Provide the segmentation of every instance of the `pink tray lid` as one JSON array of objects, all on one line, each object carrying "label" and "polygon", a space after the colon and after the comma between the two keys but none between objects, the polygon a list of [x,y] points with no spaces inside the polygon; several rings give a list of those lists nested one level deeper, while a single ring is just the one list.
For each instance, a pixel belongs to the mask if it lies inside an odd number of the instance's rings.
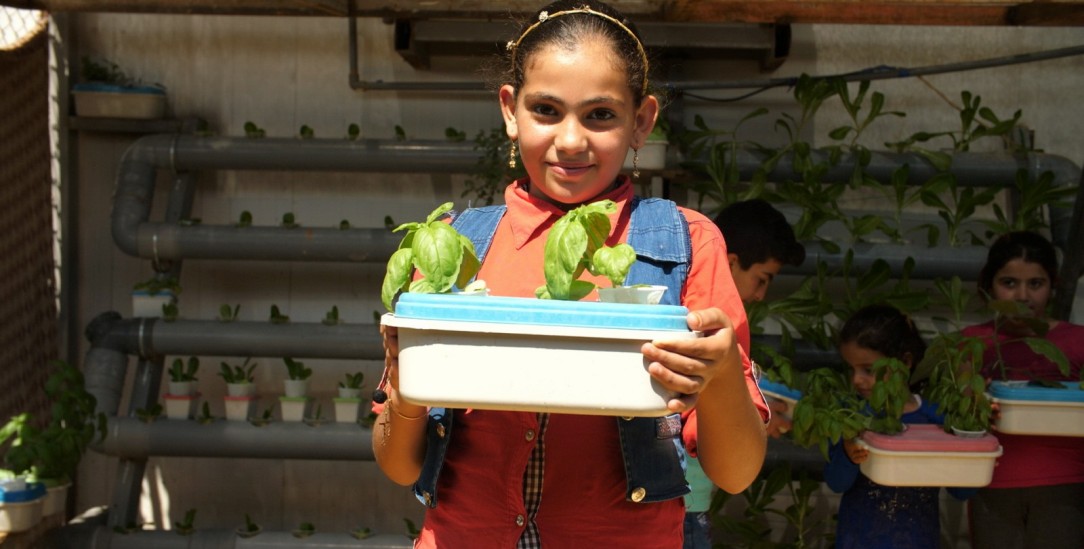
[{"label": "pink tray lid", "polygon": [[988,433],[978,438],[965,438],[945,433],[941,425],[923,424],[908,425],[904,432],[893,435],[886,435],[869,431],[863,433],[861,438],[872,448],[885,451],[908,452],[995,452],[999,447],[999,443],[996,437]]}]

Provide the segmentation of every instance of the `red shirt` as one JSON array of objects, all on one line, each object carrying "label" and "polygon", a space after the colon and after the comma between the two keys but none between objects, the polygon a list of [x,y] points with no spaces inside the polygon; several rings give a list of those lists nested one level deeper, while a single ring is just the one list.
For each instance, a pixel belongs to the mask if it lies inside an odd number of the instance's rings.
[{"label": "red shirt", "polygon": [[[995,433],[1004,450],[995,467],[990,488],[1016,488],[1065,484],[1084,482],[1084,437],[1064,437]],[[1021,380],[1035,377],[1050,380],[1078,380],[1084,360],[1084,326],[1060,322],[1046,334],[1046,339],[1063,351],[1069,360],[1071,371],[1069,377],[1062,376],[1055,365],[1047,359],[1035,353],[1021,340],[1005,342],[1009,338],[1002,333],[1002,356],[1009,367],[1008,378]],[[991,344],[994,331],[992,322],[966,328],[961,332],[964,336],[984,338],[987,342],[987,349],[984,355],[984,376],[1000,379],[1000,372],[991,371],[990,366],[996,359],[996,353]]]},{"label": "red shirt", "polygon": [[[541,502],[535,519],[544,547],[602,547],[681,548],[684,510],[682,498],[646,504],[625,501],[625,473],[616,424],[613,417],[550,414],[544,437],[545,453]],[[524,471],[534,446],[539,443],[537,413],[468,410],[457,413],[453,438],[439,479],[439,506],[429,509],[416,547],[514,548],[525,527]],[[492,295],[533,297],[535,289],[544,284],[542,253],[549,228],[564,212],[549,203],[531,197],[518,181],[507,188],[504,197],[509,210],[500,223],[478,277],[486,281]],[[740,344],[747,350],[750,336],[744,311],[731,276],[721,235],[714,224],[698,212],[681,209],[689,223],[694,256],[681,300],[690,310],[717,306],[733,319]],[[605,197],[617,202],[619,211],[611,217],[610,245],[625,241],[630,215],[627,205],[634,191],[628,181]],[[764,418],[768,413],[745,358],[747,384]],[[583,278],[603,282],[585,272]],[[593,292],[586,300],[598,298]]]}]

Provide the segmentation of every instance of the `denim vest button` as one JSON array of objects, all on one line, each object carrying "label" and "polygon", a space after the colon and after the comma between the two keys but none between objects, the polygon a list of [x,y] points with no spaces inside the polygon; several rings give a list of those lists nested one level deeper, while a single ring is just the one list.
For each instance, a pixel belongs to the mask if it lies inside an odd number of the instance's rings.
[{"label": "denim vest button", "polygon": [[632,502],[641,502],[645,498],[646,494],[646,490],[641,487],[634,489],[631,495]]},{"label": "denim vest button", "polygon": [[525,517],[521,514],[516,516],[515,520],[515,524],[520,527],[524,526],[525,524]]},{"label": "denim vest button", "polygon": [[534,440],[536,434],[534,430],[532,429],[528,429],[525,434],[525,440],[529,442],[533,440]]},{"label": "denim vest button", "polygon": [[443,438],[444,438],[445,434],[445,428],[443,424],[439,424],[436,426],[436,430],[438,437]]},{"label": "denim vest button", "polygon": [[424,501],[427,506],[431,506],[431,494],[428,492],[423,492],[422,494]]}]

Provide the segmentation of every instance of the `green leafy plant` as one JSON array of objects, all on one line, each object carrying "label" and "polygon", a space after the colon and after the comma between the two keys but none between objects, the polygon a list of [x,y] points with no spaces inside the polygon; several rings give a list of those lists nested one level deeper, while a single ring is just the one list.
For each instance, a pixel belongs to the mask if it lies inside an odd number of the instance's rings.
[{"label": "green leafy plant", "polygon": [[[387,310],[393,311],[393,301],[400,291],[427,293],[448,293],[455,287],[463,288],[478,272],[480,265],[472,242],[449,225],[439,219],[454,206],[448,201],[431,212],[424,223],[411,222],[400,225],[392,232],[407,231],[397,250],[389,260],[381,291],[382,302]],[[412,280],[415,268],[424,278]]]},{"label": "green leafy plant", "polygon": [[283,360],[287,368],[289,379],[294,380],[304,380],[309,378],[312,374],[312,370],[304,365],[304,363],[295,360],[289,357],[284,357]]},{"label": "green leafy plant", "polygon": [[338,307],[334,305],[326,314],[322,322],[325,325],[337,325],[341,323]]},{"label": "green leafy plant", "polygon": [[282,313],[277,305],[272,304],[270,310],[269,321],[273,324],[284,324],[290,322],[290,317]]},{"label": "green leafy plant", "polygon": [[916,369],[916,374],[929,378],[922,394],[930,402],[937,404],[938,410],[944,417],[944,431],[952,433],[954,428],[967,431],[985,431],[989,429],[992,407],[986,395],[986,381],[977,365],[981,365],[985,348],[981,338],[964,337],[958,333],[939,334],[931,343],[923,360]]},{"label": "green leafy plant", "polygon": [[302,139],[311,139],[315,137],[314,129],[307,125],[302,125],[299,130],[299,137]]},{"label": "green leafy plant", "polygon": [[246,210],[241,212],[238,221],[235,226],[239,228],[244,228],[251,227],[253,222],[253,218],[252,213]]},{"label": "green leafy plant", "polygon": [[179,309],[178,305],[174,302],[171,302],[162,304],[162,317],[163,321],[168,322],[173,322],[178,318],[179,314]]},{"label": "green leafy plant", "polygon": [[312,522],[302,522],[291,534],[296,538],[305,538],[310,536],[315,533],[316,529]]},{"label": "green leafy plant", "polygon": [[253,139],[264,138],[266,135],[265,130],[254,123],[250,121],[246,121],[243,127],[244,135],[249,138],[255,138]]},{"label": "green leafy plant", "polygon": [[145,291],[149,295],[153,296],[161,293],[168,292],[176,296],[180,294],[182,288],[176,278],[156,276],[137,283],[133,286],[133,290],[138,291]]},{"label": "green leafy plant", "polygon": [[1072,198],[1079,192],[1072,186],[1054,186],[1055,178],[1053,172],[1047,171],[1042,173],[1033,182],[1029,177],[1027,170],[1021,169],[1016,173],[1014,191],[1017,197],[1012,215],[1004,211],[998,203],[992,205],[996,220],[983,220],[991,235],[998,235],[1014,231],[1039,231],[1048,228],[1049,224],[1044,214],[1047,207],[1066,207],[1072,205]]},{"label": "green leafy plant", "polygon": [[355,141],[359,138],[361,133],[359,124],[352,123],[348,125],[346,138],[351,141]]},{"label": "green leafy plant", "polygon": [[194,523],[197,510],[192,508],[187,510],[183,520],[174,523],[175,531],[180,535],[189,535],[195,530]]},{"label": "green leafy plant", "polygon": [[350,531],[351,536],[359,540],[367,539],[373,535],[373,531],[370,527],[360,526]]},{"label": "green leafy plant", "polygon": [[[1033,352],[1044,357],[1054,363],[1061,374],[1066,377],[1070,375],[1070,365],[1068,359],[1062,350],[1044,337],[1049,329],[1049,325],[1046,320],[1034,317],[1026,305],[1008,300],[993,300],[988,303],[989,308],[994,314],[994,334],[1004,334],[1007,338],[994,337],[992,342],[995,353],[995,361],[993,368],[1002,380],[1010,380],[1011,366],[1004,360],[1002,349],[1004,345],[1014,342],[1023,342]],[[1025,330],[1028,335],[1013,335],[1021,330]]]},{"label": "green leafy plant", "polygon": [[240,304],[237,304],[232,307],[228,304],[221,304],[219,310],[219,320],[223,322],[235,322],[239,317]]},{"label": "green leafy plant", "polygon": [[205,425],[212,423],[215,419],[215,418],[211,413],[209,404],[206,400],[202,404],[200,413],[195,418],[198,424]]},{"label": "green leafy plant", "polygon": [[243,525],[237,529],[238,536],[244,538],[249,538],[259,534],[261,530],[260,526],[251,519],[250,515],[246,513],[244,516],[245,521]]},{"label": "green leafy plant", "polygon": [[352,227],[349,221],[345,219],[342,219],[337,227],[341,230],[348,230]]},{"label": "green leafy plant", "polygon": [[824,457],[828,458],[829,445],[837,443],[842,439],[850,440],[856,437],[870,425],[870,417],[861,412],[863,405],[847,377],[840,372],[829,368],[818,368],[807,373],[805,390],[795,406],[793,417],[792,437],[796,444],[806,447],[818,447]]},{"label": "green leafy plant", "polygon": [[421,532],[409,518],[403,518],[406,528],[406,534],[409,539],[413,540],[417,539]]},{"label": "green leafy plant", "polygon": [[155,403],[146,408],[140,408],[135,410],[136,417],[141,421],[145,423],[151,423],[157,419],[162,414],[163,410],[161,404]]},{"label": "green leafy plant", "polygon": [[52,404],[50,416],[42,428],[35,427],[32,414],[25,413],[14,416],[0,430],[0,448],[10,439],[11,443],[4,456],[4,463],[15,473],[28,473],[38,479],[51,479],[61,481],[72,478],[87,447],[94,439],[103,440],[106,434],[106,415],[95,412],[96,400],[86,389],[83,375],[78,368],[64,361],[57,360],[52,362],[53,370],[45,384],[45,393]]},{"label": "green leafy plant", "polygon": [[254,382],[253,372],[257,364],[252,362],[251,357],[247,357],[241,365],[231,365],[226,362],[221,362],[219,375],[227,384],[242,384]]},{"label": "green leafy plant", "polygon": [[[816,502],[813,497],[820,489],[821,483],[805,471],[795,475],[788,463],[784,463],[773,468],[767,475],[761,475],[745,490],[740,494],[746,504],[739,517],[723,512],[725,505],[736,496],[721,490],[715,491],[708,512],[716,529],[722,533],[723,543],[726,547],[797,549],[823,546],[818,541],[830,536],[833,529],[821,521],[815,520]],[[788,527],[784,539],[774,542],[768,540],[772,533],[768,515],[774,515],[785,520]],[[777,496],[785,491],[792,503],[782,510],[773,506]]]},{"label": "green leafy plant", "polygon": [[629,269],[636,259],[635,251],[627,244],[622,243],[612,247],[604,245],[611,229],[608,214],[616,213],[616,204],[608,199],[572,209],[556,221],[548,234],[544,249],[544,272],[546,284],[536,289],[536,296],[543,299],[579,300],[595,289],[596,284],[578,279],[585,269],[596,275],[606,276],[615,287],[623,284]]},{"label": "green leafy plant", "polygon": [[292,212],[287,212],[283,214],[280,225],[284,228],[288,229],[292,229],[300,227],[300,224],[296,222],[295,214]]},{"label": "green leafy plant", "polygon": [[480,154],[473,173],[465,180],[465,189],[461,196],[473,195],[487,205],[492,204],[496,198],[500,196],[505,185],[526,175],[521,162],[514,167],[509,166],[509,157],[511,145],[503,125],[478,133],[474,140],[474,150]]},{"label": "green leafy plant", "polygon": [[98,83],[130,88],[145,86],[164,89],[161,84],[145,84],[140,80],[129,75],[115,63],[107,59],[89,56],[81,56],[81,73],[83,80],[87,82]]},{"label": "green leafy plant", "polygon": [[196,374],[199,368],[199,359],[193,356],[188,359],[187,364],[180,358],[175,358],[172,363],[168,371],[169,376],[171,381],[176,382],[193,382],[198,380]]},{"label": "green leafy plant", "polygon": [[352,389],[360,389],[362,386],[364,375],[362,372],[357,372],[345,374],[344,380],[338,383],[338,387]]},{"label": "green leafy plant", "polygon": [[904,428],[902,421],[903,409],[912,396],[908,383],[910,372],[908,366],[897,358],[886,357],[875,361],[871,368],[872,376],[877,380],[873,385],[867,404],[871,412],[870,430],[884,434],[893,434],[901,432]]}]

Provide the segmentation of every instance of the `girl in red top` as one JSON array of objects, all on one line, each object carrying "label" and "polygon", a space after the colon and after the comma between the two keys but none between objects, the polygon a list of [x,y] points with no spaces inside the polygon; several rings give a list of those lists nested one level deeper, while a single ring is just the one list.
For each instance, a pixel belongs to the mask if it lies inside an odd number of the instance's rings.
[{"label": "girl in red top", "polygon": [[[627,240],[633,191],[630,179],[619,173],[628,150],[642,147],[659,111],[658,99],[648,94],[648,58],[632,24],[610,6],[590,0],[559,1],[542,9],[508,45],[509,67],[498,94],[508,137],[518,149],[528,177],[511,183],[503,194],[508,209],[497,226],[479,274],[493,295],[531,297],[543,281],[542,252],[550,227],[566,210],[607,198],[618,203],[607,245]],[[619,417],[456,409],[454,436],[450,437],[437,482],[440,502],[429,508],[416,546],[445,548],[590,547],[681,548],[684,511],[681,493],[656,498],[637,490],[627,491],[623,446],[616,427]],[[729,270],[722,236],[711,221],[695,211],[678,208],[688,225],[692,257],[680,300],[689,309],[688,326],[707,335],[695,340],[651,342],[642,347],[651,375],[663,386],[682,395],[668,402],[671,412],[679,413],[697,406],[699,413],[699,457],[706,474],[720,487],[734,494],[746,488],[758,474],[765,454],[767,409],[753,379],[747,355],[748,325]],[[394,328],[383,328],[389,388],[373,432],[373,448],[380,468],[394,481],[405,486],[419,481],[426,456],[427,408],[405,401],[398,394],[398,341]]]},{"label": "girl in red top", "polygon": [[[994,470],[992,482],[969,501],[971,538],[975,549],[1021,549],[1025,548],[1078,549],[1084,547],[1084,437],[1064,437],[997,433],[1004,452]],[[979,289],[988,299],[1016,301],[1027,306],[1035,318],[1044,319],[1057,272],[1057,259],[1054,247],[1044,236],[1031,232],[1014,232],[1003,235],[992,245],[978,281]],[[1003,322],[995,333],[994,322],[964,328],[963,335],[983,338],[988,342],[984,360],[986,378],[1001,378],[1000,369],[992,367],[998,356],[993,346],[994,337],[999,339],[1008,379],[1078,380],[1084,360],[1084,326],[1048,318],[1049,330],[1044,337],[1065,352],[1071,367],[1070,377],[1064,378],[1052,362],[1030,350],[1020,337],[1034,335],[1026,325]]]}]

